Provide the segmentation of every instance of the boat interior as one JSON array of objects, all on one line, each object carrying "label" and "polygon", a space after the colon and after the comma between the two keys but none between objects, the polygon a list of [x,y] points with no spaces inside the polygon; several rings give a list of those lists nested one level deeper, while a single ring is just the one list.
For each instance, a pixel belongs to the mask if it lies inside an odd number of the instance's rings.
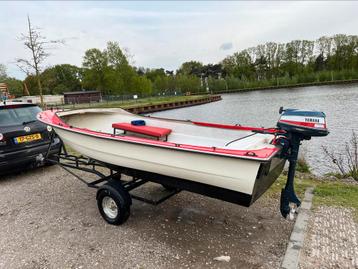
[{"label": "boat interior", "polygon": [[212,147],[234,150],[255,150],[265,148],[274,148],[271,142],[274,137],[272,134],[260,134],[245,130],[236,130],[201,126],[189,121],[151,117],[132,114],[124,110],[111,108],[109,109],[87,109],[58,112],[57,115],[66,123],[74,127],[87,129],[98,132],[113,134],[119,136],[131,136],[163,141],[179,144]]}]

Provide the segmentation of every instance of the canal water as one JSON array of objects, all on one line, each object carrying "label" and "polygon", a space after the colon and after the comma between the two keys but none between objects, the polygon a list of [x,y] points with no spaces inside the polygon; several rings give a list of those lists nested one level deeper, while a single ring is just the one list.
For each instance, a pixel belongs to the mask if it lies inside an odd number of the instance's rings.
[{"label": "canal water", "polygon": [[323,152],[322,145],[326,146],[331,150],[338,152],[344,150],[345,144],[351,137],[353,129],[358,135],[358,84],[351,85],[314,86],[308,87],[256,91],[239,93],[227,94],[222,95],[222,101],[196,106],[165,111],[153,113],[152,115],[163,117],[221,123],[271,127],[276,125],[279,115],[278,111],[280,106],[287,108],[302,108],[318,110],[326,113],[328,125],[330,133],[327,137],[319,137],[303,142],[302,153],[310,165],[314,173],[320,175],[332,171],[332,167],[328,159]]}]

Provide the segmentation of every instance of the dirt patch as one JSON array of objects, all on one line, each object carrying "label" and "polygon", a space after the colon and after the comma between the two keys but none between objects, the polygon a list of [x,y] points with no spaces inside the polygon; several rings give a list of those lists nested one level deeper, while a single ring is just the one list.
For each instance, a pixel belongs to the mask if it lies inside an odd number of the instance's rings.
[{"label": "dirt patch", "polygon": [[[198,195],[186,192],[182,192],[158,206],[152,206],[137,201],[133,202],[130,219],[123,226],[111,226],[104,221],[98,212],[95,197],[95,190],[87,187],[58,166],[40,168],[15,175],[0,177],[0,268],[168,268],[278,268],[283,257],[293,224],[281,218],[278,207],[279,203],[277,199],[263,197],[251,207],[247,208]],[[213,258],[222,255],[231,256],[230,262],[213,261]],[[142,191],[158,190],[161,186],[152,184]]]}]

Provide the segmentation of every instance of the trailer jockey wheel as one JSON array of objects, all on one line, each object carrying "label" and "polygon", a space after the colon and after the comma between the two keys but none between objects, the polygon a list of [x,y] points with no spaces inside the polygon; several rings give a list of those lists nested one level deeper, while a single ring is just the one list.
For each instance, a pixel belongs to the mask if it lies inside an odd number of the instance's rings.
[{"label": "trailer jockey wheel", "polygon": [[107,183],[100,187],[97,192],[97,202],[98,208],[103,218],[110,224],[115,225],[119,225],[124,223],[128,218],[130,214],[131,198],[127,190],[125,190],[121,183],[117,181],[112,179]]}]

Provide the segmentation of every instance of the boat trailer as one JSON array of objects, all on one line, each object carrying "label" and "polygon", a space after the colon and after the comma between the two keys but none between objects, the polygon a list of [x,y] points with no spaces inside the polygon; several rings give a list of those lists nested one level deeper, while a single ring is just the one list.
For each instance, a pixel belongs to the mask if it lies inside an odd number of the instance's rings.
[{"label": "boat trailer", "polygon": [[[124,223],[128,218],[130,214],[130,207],[132,203],[132,198],[148,204],[154,205],[158,205],[180,192],[180,189],[168,185],[160,184],[164,187],[163,195],[156,199],[152,199],[129,192],[151,181],[154,182],[152,178],[154,174],[133,169],[116,166],[112,166],[86,157],[69,154],[62,142],[61,150],[58,155],[52,155],[51,158],[45,158],[48,162],[59,165],[65,170],[86,185],[91,188],[97,189],[96,199],[99,210],[102,216],[108,223],[116,225]],[[93,175],[98,178],[91,181],[80,176],[75,170],[85,172]],[[123,180],[123,175],[128,176]]]}]

